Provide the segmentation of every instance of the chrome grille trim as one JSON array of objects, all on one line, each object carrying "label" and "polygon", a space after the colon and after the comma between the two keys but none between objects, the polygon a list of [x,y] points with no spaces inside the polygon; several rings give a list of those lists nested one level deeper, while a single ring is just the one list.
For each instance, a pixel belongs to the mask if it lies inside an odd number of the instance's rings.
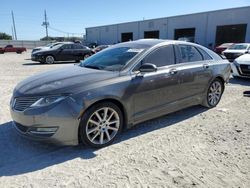
[{"label": "chrome grille trim", "polygon": [[15,98],[14,101],[13,106],[14,110],[21,111],[23,111],[27,109],[28,108],[38,100],[42,97],[17,97],[19,98]]}]

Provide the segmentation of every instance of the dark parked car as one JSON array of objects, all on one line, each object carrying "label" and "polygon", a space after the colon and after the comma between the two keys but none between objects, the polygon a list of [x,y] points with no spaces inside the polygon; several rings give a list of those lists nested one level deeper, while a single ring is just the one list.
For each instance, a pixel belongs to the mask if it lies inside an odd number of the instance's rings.
[{"label": "dark parked car", "polygon": [[139,40],[131,42],[117,44],[90,57],[78,65],[63,68],[33,76],[19,83],[14,90],[10,104],[14,127],[21,135],[38,140],[45,140],[68,145],[75,145],[81,142],[93,147],[102,147],[111,144],[124,128],[129,128],[138,123],[154,118],[194,105],[201,104],[209,108],[215,107],[219,103],[224,90],[224,86],[229,80],[231,68],[229,62],[212,51],[197,44],[177,41],[155,40]]},{"label": "dark parked car", "polygon": [[62,43],[64,44],[61,44],[54,46],[51,48],[45,50],[41,50],[36,52],[31,55],[31,59],[34,61],[37,61],[41,63],[53,64],[56,61],[79,61],[87,58],[93,54],[93,53],[89,48],[79,44],[72,43],[66,43],[68,44]]},{"label": "dark parked car", "polygon": [[112,45],[100,45],[95,48],[93,50],[94,53],[97,53],[111,46]]},{"label": "dark parked car", "polygon": [[221,55],[223,51],[224,51],[233,45],[233,43],[224,43],[216,47],[214,51],[218,54]]},{"label": "dark parked car", "polygon": [[26,48],[22,47],[15,47],[12,45],[9,45],[5,46],[6,47],[0,49],[0,53],[2,53],[2,54],[6,52],[15,52],[19,54],[20,54],[25,51],[26,51]]}]

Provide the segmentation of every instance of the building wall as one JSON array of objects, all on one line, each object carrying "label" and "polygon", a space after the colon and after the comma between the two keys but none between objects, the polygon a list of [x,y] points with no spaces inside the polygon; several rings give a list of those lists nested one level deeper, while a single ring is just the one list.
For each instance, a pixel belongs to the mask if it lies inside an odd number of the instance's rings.
[{"label": "building wall", "polygon": [[210,43],[215,43],[216,35],[216,30],[217,26],[223,25],[242,24],[247,24],[247,29],[245,42],[250,42],[250,7],[246,7],[244,8],[229,10],[225,10],[214,12],[208,13],[208,21],[207,40],[205,45],[206,45]]},{"label": "building wall", "polygon": [[207,18],[207,14],[205,13],[201,13],[203,14],[199,14],[183,16],[173,17],[168,19],[168,38],[170,39],[174,39],[175,29],[191,28],[195,28],[195,42],[204,45],[205,41],[206,32]]},{"label": "building wall", "polygon": [[243,7],[241,8],[237,8],[222,10],[200,13],[180,16],[176,16],[167,18],[163,18],[148,20],[134,22],[124,23],[98,27],[86,28],[86,38],[87,42],[96,42],[99,44],[111,44],[116,43],[121,41],[121,33],[133,32],[133,40],[144,38],[144,31],[152,31],[159,30],[160,34],[160,38],[165,39],[174,39],[175,29],[195,28],[195,42],[205,46],[209,46],[209,44],[215,44],[217,26],[225,25],[240,24],[247,24],[247,29],[246,38],[245,42],[250,42],[250,7]]}]

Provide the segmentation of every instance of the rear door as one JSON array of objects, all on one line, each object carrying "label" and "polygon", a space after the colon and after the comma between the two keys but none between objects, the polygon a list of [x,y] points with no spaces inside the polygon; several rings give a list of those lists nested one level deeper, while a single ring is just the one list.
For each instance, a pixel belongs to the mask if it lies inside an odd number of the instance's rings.
[{"label": "rear door", "polygon": [[178,68],[180,79],[181,95],[181,99],[185,100],[185,99],[194,97],[195,100],[202,96],[203,92],[204,93],[209,82],[212,77],[212,71],[211,64],[212,58],[202,49],[198,47],[191,45],[182,44],[178,44],[177,46],[176,44],[176,53],[178,57],[177,63],[179,66],[179,70]]},{"label": "rear door", "polygon": [[72,44],[74,45],[74,49],[73,49],[72,53],[74,60],[80,60],[84,59],[84,55],[85,55],[87,50],[85,49],[87,48],[79,44]]}]

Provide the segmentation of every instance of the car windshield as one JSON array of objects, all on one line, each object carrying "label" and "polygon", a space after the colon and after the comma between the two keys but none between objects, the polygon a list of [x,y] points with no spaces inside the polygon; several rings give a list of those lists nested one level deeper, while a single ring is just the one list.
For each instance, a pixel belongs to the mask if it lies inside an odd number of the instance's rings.
[{"label": "car windshield", "polygon": [[51,44],[47,44],[46,47],[49,47],[53,45],[54,44],[49,43]]},{"label": "car windshield", "polygon": [[55,44],[57,45],[53,45],[49,48],[58,49],[65,44]]},{"label": "car windshield", "polygon": [[144,50],[144,49],[128,47],[118,47],[116,48],[111,48],[96,54],[83,61],[80,65],[82,67],[97,69],[102,70],[115,71],[119,71],[133,58],[138,54]]},{"label": "car windshield", "polygon": [[230,48],[229,46],[229,49],[238,50],[246,50],[248,46],[249,45],[243,44],[238,44],[234,45],[233,44]]}]

